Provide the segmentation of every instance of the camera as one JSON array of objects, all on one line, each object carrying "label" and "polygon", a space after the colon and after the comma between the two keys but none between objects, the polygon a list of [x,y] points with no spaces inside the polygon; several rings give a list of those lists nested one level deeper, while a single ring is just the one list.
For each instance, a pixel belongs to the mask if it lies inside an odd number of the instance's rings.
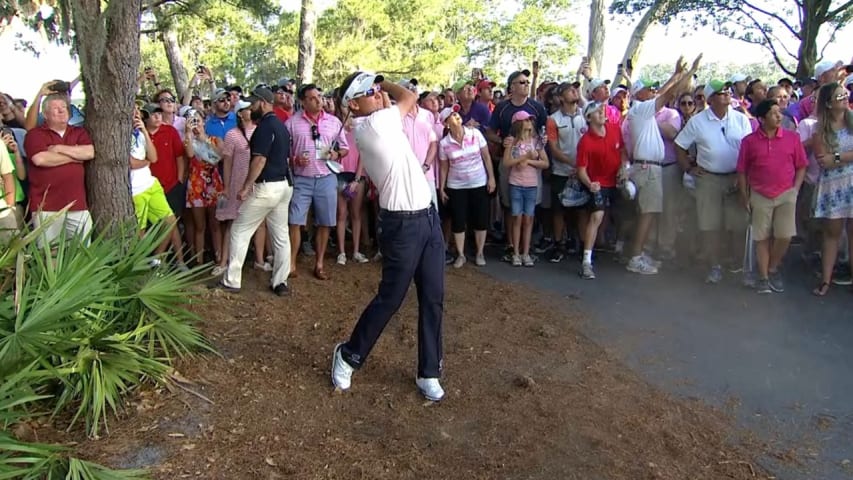
[{"label": "camera", "polygon": [[205,73],[205,67],[202,65],[198,65],[196,71],[198,73]]},{"label": "camera", "polygon": [[69,93],[70,89],[70,83],[63,81],[57,81],[52,84],[52,90],[57,93],[64,94]]}]

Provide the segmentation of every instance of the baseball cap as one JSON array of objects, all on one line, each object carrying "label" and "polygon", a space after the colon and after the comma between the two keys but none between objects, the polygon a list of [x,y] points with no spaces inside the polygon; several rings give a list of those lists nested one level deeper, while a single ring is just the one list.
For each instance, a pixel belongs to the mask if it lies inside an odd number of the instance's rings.
[{"label": "baseball cap", "polygon": [[585,106],[583,110],[583,114],[585,118],[587,117],[593,112],[601,108],[604,104],[599,102],[590,102]]},{"label": "baseball cap", "polygon": [[850,75],[849,75],[844,79],[843,84],[845,88],[853,84],[853,74],[852,74]]},{"label": "baseball cap", "polygon": [[398,84],[403,87],[407,89],[412,91],[417,92],[417,88],[419,83],[415,77],[410,79],[404,79],[399,81]]},{"label": "baseball cap", "polygon": [[485,88],[492,88],[496,87],[496,83],[494,81],[487,79],[483,79],[478,82],[476,86],[477,91],[479,91]]},{"label": "baseball cap", "polygon": [[460,108],[458,104],[454,104],[453,106],[445,108],[441,111],[439,115],[439,119],[442,124],[454,113],[459,111]]},{"label": "baseball cap", "polygon": [[274,104],[274,96],[271,90],[267,87],[256,87],[251,93],[249,97],[245,100],[250,103],[254,103],[257,101],[264,101],[270,104]]},{"label": "baseball cap", "polygon": [[251,102],[244,100],[238,100],[237,104],[236,105],[236,111],[240,111],[250,107],[252,104]]},{"label": "baseball cap", "polygon": [[661,86],[659,81],[653,81],[646,79],[639,79],[633,83],[630,91],[632,95],[636,95],[640,91],[644,89],[649,88],[657,89]]},{"label": "baseball cap", "polygon": [[521,121],[527,120],[533,117],[529,112],[522,110],[521,110],[517,112],[511,117],[511,123],[515,123]]},{"label": "baseball cap", "polygon": [[829,60],[825,60],[818,63],[815,67],[815,78],[819,78],[825,73],[839,67],[841,62],[834,62]]},{"label": "baseball cap", "polygon": [[704,92],[706,99],[710,99],[711,95],[722,92],[726,87],[726,82],[718,80],[712,80],[707,82],[705,86]]},{"label": "baseball cap", "polygon": [[777,85],[783,86],[784,85],[788,85],[793,86],[793,81],[789,78],[785,77],[778,80]]},{"label": "baseball cap", "polygon": [[748,76],[745,75],[741,73],[737,73],[735,74],[734,74],[730,77],[729,82],[733,84],[739,82],[743,82],[748,80]]},{"label": "baseball cap", "polygon": [[194,110],[191,106],[185,105],[180,107],[178,111],[178,115],[181,117],[186,117],[188,112]]},{"label": "baseball cap", "polygon": [[463,79],[461,79],[457,81],[450,87],[455,93],[459,91],[467,85],[474,85],[474,81]]},{"label": "baseball cap", "polygon": [[215,101],[220,99],[221,98],[226,97],[230,98],[230,95],[228,91],[222,88],[217,88],[211,98],[211,100]]},{"label": "baseball cap", "polygon": [[522,69],[524,70],[516,71],[512,72],[508,77],[507,82],[507,88],[509,89],[513,81],[518,77],[522,75],[529,77],[530,75],[530,71],[526,69]]},{"label": "baseball cap", "polygon": [[584,92],[586,97],[590,96],[594,90],[602,86],[608,85],[612,82],[607,79],[597,79],[597,78],[589,81],[587,84]]},{"label": "baseball cap", "polygon": [[359,72],[352,80],[342,96],[342,102],[345,103],[364,94],[368,90],[372,88],[374,84],[380,83],[384,80],[384,76],[369,72]]},{"label": "baseball cap", "polygon": [[158,113],[162,113],[163,109],[159,106],[159,104],[150,103],[145,105],[140,109],[143,111],[149,114]]}]

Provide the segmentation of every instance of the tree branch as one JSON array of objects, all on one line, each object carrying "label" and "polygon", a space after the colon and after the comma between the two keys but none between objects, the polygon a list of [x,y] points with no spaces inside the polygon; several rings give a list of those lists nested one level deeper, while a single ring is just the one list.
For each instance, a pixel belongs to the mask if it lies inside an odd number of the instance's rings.
[{"label": "tree branch", "polygon": [[853,0],[849,0],[834,10],[827,12],[824,18],[828,20],[840,15],[843,11],[853,7]]},{"label": "tree branch", "polygon": [[829,38],[824,44],[820,51],[819,59],[823,59],[826,48],[832,43],[834,43],[835,39],[837,33],[843,25],[842,23],[837,23],[833,28]]},{"label": "tree branch", "polygon": [[765,47],[772,55],[775,63],[788,75],[795,76],[795,73],[793,72],[784,65],[779,57],[778,52],[771,38],[759,22],[753,17],[745,13],[743,14],[754,23],[754,27],[758,30],[765,39],[765,43],[751,42],[753,43],[757,43]]},{"label": "tree branch", "polygon": [[[743,5],[755,11],[775,19],[779,22],[796,38],[802,40],[802,34],[791,26],[786,19],[782,18],[779,14],[765,10],[756,6],[745,0],[742,0]],[[744,11],[744,7],[736,7],[751,18],[753,17]],[[850,2],[853,3],[853,0]]]}]

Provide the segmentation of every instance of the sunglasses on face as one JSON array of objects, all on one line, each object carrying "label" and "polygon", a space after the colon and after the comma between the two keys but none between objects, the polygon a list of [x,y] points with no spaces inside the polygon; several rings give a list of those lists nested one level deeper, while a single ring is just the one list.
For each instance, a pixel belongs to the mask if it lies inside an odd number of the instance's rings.
[{"label": "sunglasses on face", "polygon": [[837,94],[833,97],[835,101],[838,101],[849,100],[849,95],[846,93],[841,93]]},{"label": "sunglasses on face", "polygon": [[530,83],[530,81],[528,80],[522,80],[524,81],[520,81],[514,82],[514,84],[523,85],[529,85]]},{"label": "sunglasses on face", "polygon": [[687,100],[689,101],[681,101],[680,104],[682,106],[694,106],[694,103],[695,102]]},{"label": "sunglasses on face", "polygon": [[230,103],[230,98],[223,98],[216,101],[219,103]]},{"label": "sunglasses on face", "polygon": [[166,97],[159,99],[159,102],[162,103],[175,103],[176,101],[174,98]]},{"label": "sunglasses on face", "polygon": [[320,135],[319,130],[317,125],[311,125],[311,132],[312,140],[316,141],[320,139]]},{"label": "sunglasses on face", "polygon": [[381,89],[379,85],[378,84],[373,86],[373,87],[362,92],[358,92],[351,97],[354,99],[362,97],[370,97],[381,91]]}]

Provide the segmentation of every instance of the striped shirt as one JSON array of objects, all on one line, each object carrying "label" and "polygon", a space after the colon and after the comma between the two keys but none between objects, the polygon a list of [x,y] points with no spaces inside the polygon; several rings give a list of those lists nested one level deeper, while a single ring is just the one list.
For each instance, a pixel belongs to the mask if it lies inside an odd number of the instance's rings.
[{"label": "striped shirt", "polygon": [[[294,114],[285,124],[291,136],[291,157],[294,175],[312,177],[325,176],[332,173],[327,167],[325,163],[329,156],[329,152],[334,142],[337,141],[339,149],[348,149],[348,143],[340,121],[336,116],[321,112],[318,118],[317,125],[320,138],[316,142],[313,138],[311,130],[314,122],[306,117],[304,110]],[[307,152],[309,160],[308,166],[301,166],[299,162],[303,152]]]},{"label": "striped shirt", "polygon": [[450,134],[446,135],[439,144],[439,158],[442,162],[450,161],[445,188],[460,189],[476,188],[487,184],[487,174],[482,156],[481,149],[487,146],[485,139],[480,131],[472,128],[464,127],[464,133],[461,145],[457,143]]}]

